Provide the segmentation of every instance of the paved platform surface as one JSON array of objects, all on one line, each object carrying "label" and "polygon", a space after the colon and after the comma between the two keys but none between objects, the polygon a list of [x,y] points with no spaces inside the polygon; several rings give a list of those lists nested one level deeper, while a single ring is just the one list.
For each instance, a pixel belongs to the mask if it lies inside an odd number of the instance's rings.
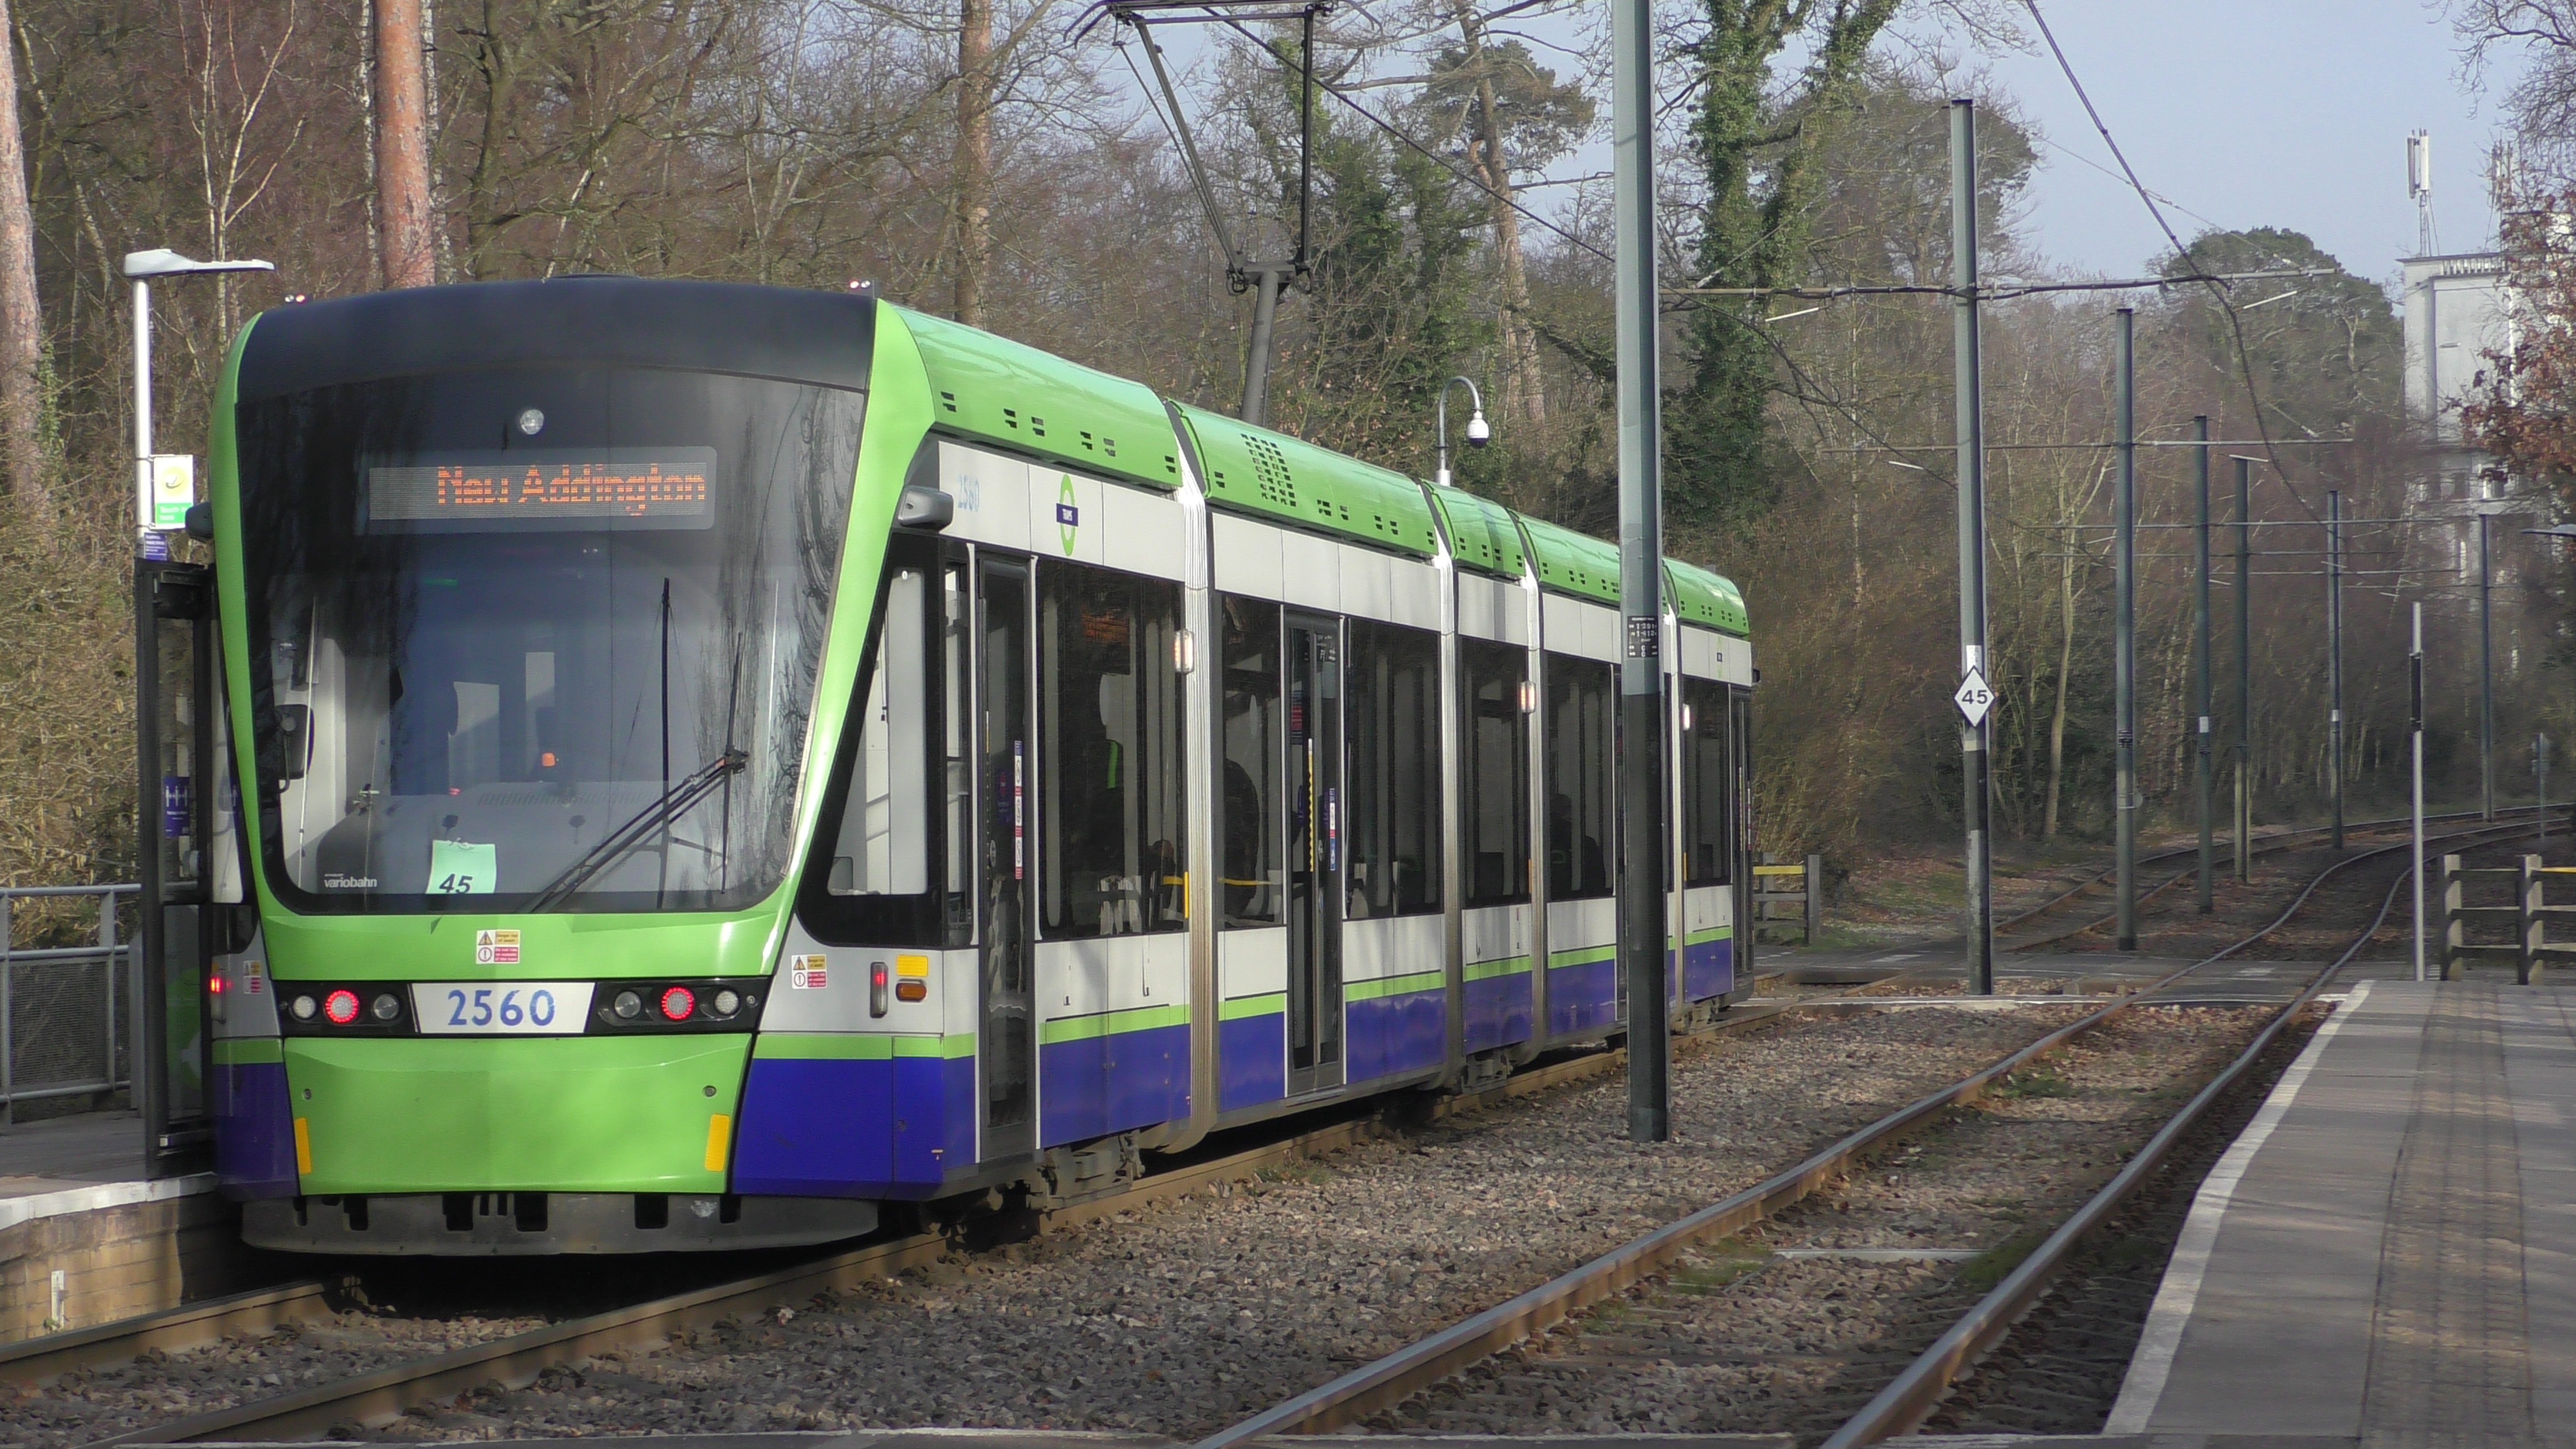
[{"label": "paved platform surface", "polygon": [[2526,989],[2492,973],[2449,984],[2390,979],[2401,968],[2373,964],[2280,1082],[2262,1110],[2201,1186],[2106,1430],[2150,1443],[2227,1442],[2267,1437],[2284,1444],[2576,1446],[2576,983],[2554,978]]},{"label": "paved platform surface", "polygon": [[132,1112],[95,1112],[0,1128],[0,1229],[34,1219],[208,1192],[214,1187],[211,1173],[150,1182],[143,1179],[141,1119]]}]

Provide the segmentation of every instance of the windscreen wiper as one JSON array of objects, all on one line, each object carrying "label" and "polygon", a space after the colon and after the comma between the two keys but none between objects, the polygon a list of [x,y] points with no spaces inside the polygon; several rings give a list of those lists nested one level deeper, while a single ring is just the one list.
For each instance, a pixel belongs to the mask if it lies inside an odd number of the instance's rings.
[{"label": "windscreen wiper", "polygon": [[730,749],[679,782],[611,832],[539,892],[523,908],[531,913],[548,910],[584,887],[591,880],[623,859],[670,822],[698,803],[748,765],[747,751]]}]

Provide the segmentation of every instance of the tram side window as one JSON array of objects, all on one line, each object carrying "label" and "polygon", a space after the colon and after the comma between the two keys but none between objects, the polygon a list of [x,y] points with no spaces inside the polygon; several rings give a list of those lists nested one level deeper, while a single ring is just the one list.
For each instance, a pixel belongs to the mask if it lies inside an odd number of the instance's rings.
[{"label": "tram side window", "polygon": [[1729,824],[1731,817],[1732,755],[1727,735],[1728,711],[1724,685],[1711,680],[1687,679],[1684,692],[1685,724],[1683,734],[1683,847],[1687,886],[1725,885],[1729,882],[1731,856]]},{"label": "tram side window", "polygon": [[1441,910],[1441,778],[1438,640],[1430,631],[1355,619],[1349,626],[1349,656],[1346,665],[1346,711],[1349,880],[1347,912],[1352,919],[1428,913]]},{"label": "tram side window", "polygon": [[963,945],[971,932],[972,768],[966,757],[969,718],[968,615],[964,566],[905,542],[889,562],[874,660],[844,753],[837,822],[827,817],[829,852],[824,893],[811,922],[847,939],[894,945]]},{"label": "tram side window", "polygon": [[1220,810],[1223,925],[1230,927],[1279,924],[1284,886],[1281,835],[1282,748],[1286,730],[1281,698],[1281,612],[1275,603],[1221,595],[1223,760]]},{"label": "tram side window", "polygon": [[1186,924],[1184,797],[1181,684],[1174,651],[1182,611],[1178,584],[1078,565],[1042,563],[1039,578],[1039,788],[1041,933],[1052,940],[1181,930]]},{"label": "tram side window", "polygon": [[1547,656],[1546,748],[1549,798],[1546,832],[1551,900],[1612,896],[1611,859],[1616,847],[1614,777],[1615,714],[1612,665],[1551,653]]},{"label": "tram side window", "polygon": [[1527,650],[1512,644],[1463,638],[1459,642],[1461,701],[1462,793],[1465,908],[1525,903],[1531,892],[1530,861],[1528,717],[1521,704],[1527,674]]}]

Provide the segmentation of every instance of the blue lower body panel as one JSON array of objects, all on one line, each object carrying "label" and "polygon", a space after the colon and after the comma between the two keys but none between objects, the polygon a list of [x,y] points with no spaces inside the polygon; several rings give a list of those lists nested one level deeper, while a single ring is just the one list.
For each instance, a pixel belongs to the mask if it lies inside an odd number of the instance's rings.
[{"label": "blue lower body panel", "polygon": [[1218,1045],[1219,1109],[1228,1112],[1276,1101],[1285,1096],[1286,1017],[1283,1012],[1234,1018],[1220,1021]]},{"label": "blue lower body panel", "polygon": [[291,1196],[299,1190],[288,1083],[283,1063],[216,1064],[210,1081],[211,1113],[214,1120],[218,1185],[226,1195],[237,1200]]},{"label": "blue lower body panel", "polygon": [[1445,1060],[1445,989],[1432,989],[1351,1002],[1347,1008],[1347,1080],[1356,1083],[1392,1075],[1441,1067]]},{"label": "blue lower body panel", "polygon": [[1465,983],[1464,1049],[1470,1053],[1491,1050],[1528,1039],[1531,1027],[1531,971],[1520,971],[1502,975],[1470,980]]},{"label": "blue lower body panel", "polygon": [[1040,1146],[1049,1146],[1086,1140],[1186,1116],[1189,1109],[1189,1027],[1185,1024],[1047,1043],[1040,1047]]},{"label": "blue lower body panel", "polygon": [[753,1059],[747,1074],[733,1164],[732,1187],[740,1193],[818,1196],[884,1196],[895,1187],[895,1068],[925,1064],[913,1059]]},{"label": "blue lower body panel", "polygon": [[1732,940],[1721,939],[1685,947],[1681,955],[1681,998],[1694,1001],[1708,998],[1733,990]]},{"label": "blue lower body panel", "polygon": [[1617,1020],[1617,964],[1615,958],[1581,964],[1551,967],[1548,974],[1547,997],[1549,1033],[1553,1036],[1612,1029]]}]

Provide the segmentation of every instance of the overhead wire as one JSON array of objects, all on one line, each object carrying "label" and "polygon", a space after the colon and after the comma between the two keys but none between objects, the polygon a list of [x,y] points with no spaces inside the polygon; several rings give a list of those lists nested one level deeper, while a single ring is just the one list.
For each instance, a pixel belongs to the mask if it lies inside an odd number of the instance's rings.
[{"label": "overhead wire", "polygon": [[[2183,244],[2152,193],[2144,185],[2107,126],[2042,14],[2038,0],[2023,0],[2068,82],[2129,183],[2185,266],[2198,265],[2190,248]],[[2210,292],[2226,315],[2246,390],[2270,466],[2285,488],[2310,517],[2324,521],[2285,469],[2275,445],[2237,310],[2222,284],[2209,282]]]},{"label": "overhead wire", "polygon": [[[1507,206],[1532,223],[1606,262],[1615,262],[1614,256],[1492,188],[1482,177],[1472,175],[1378,115],[1333,84],[1310,71],[1311,83],[1319,90],[1346,105],[1384,133],[1448,171],[1455,178],[1473,186],[1493,200]],[[1266,51],[1272,50],[1270,44],[1233,17],[1212,11],[1210,15]]]}]

